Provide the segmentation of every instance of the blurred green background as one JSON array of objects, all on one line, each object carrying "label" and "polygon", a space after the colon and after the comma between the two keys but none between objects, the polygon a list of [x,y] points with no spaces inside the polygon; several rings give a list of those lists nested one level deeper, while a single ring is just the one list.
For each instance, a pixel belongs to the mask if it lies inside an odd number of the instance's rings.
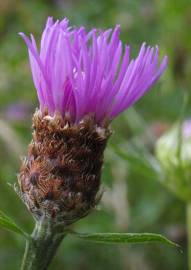
[{"label": "blurred green background", "polygon": [[[132,54],[135,55],[144,40],[151,45],[159,44],[162,55],[167,54],[169,58],[169,67],[162,79],[148,94],[131,109],[120,116],[112,124],[114,132],[105,155],[105,165],[103,171],[103,181],[106,189],[99,209],[83,220],[74,225],[75,230],[83,232],[153,232],[162,233],[182,246],[183,254],[166,246],[160,245],[138,245],[134,246],[114,245],[101,245],[84,242],[68,237],[63,243],[50,269],[63,270],[95,269],[138,270],[182,270],[187,269],[187,263],[185,205],[158,182],[155,167],[155,161],[152,156],[156,139],[166,128],[178,119],[182,107],[184,94],[191,92],[191,4],[190,0],[95,0],[88,1],[82,0],[32,0],[0,0],[0,169],[0,207],[29,232],[32,230],[34,223],[24,206],[8,183],[15,183],[19,168],[20,156],[24,155],[31,138],[31,116],[38,104],[36,94],[31,77],[26,47],[17,33],[21,31],[34,34],[38,41],[48,15],[60,19],[66,16],[70,19],[72,25],[83,25],[90,29],[91,27],[108,28],[120,23],[122,30],[121,37],[124,43],[132,45]],[[19,269],[25,243],[19,236],[0,230],[0,269],[7,270],[14,270]],[[186,117],[191,116],[191,106],[187,106]],[[189,105],[191,100],[189,96]]]}]

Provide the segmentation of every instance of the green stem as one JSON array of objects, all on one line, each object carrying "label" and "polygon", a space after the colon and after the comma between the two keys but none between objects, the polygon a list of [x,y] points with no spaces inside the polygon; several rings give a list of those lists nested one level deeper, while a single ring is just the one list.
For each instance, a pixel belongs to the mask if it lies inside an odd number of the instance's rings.
[{"label": "green stem", "polygon": [[37,223],[33,232],[30,240],[27,240],[26,244],[26,248],[25,251],[21,268],[21,270],[46,270],[51,262],[59,246],[65,235],[56,231],[52,225],[48,223]]},{"label": "green stem", "polygon": [[191,270],[191,203],[188,203],[187,206],[187,227],[188,243],[188,269]]}]

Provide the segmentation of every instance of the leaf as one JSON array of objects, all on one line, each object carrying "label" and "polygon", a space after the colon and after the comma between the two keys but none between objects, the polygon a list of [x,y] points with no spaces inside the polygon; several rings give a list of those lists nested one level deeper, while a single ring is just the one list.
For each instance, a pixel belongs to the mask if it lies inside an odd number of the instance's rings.
[{"label": "leaf", "polygon": [[129,244],[135,244],[140,243],[138,244],[151,243],[156,243],[167,244],[171,246],[172,247],[180,248],[181,247],[177,244],[169,240],[165,237],[159,234],[149,233],[90,233],[82,233],[84,234],[73,232],[69,232],[79,238],[83,239],[84,240],[91,241],[99,243],[109,243],[114,244],[118,243]]},{"label": "leaf", "polygon": [[7,230],[17,233],[24,236],[24,237],[29,238],[29,235],[25,232],[17,225],[16,224],[14,221],[0,210],[0,227]]}]

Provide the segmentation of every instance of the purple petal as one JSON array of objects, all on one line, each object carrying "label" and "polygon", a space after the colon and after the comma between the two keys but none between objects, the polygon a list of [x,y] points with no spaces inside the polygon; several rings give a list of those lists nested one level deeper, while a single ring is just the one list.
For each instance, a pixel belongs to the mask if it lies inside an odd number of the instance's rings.
[{"label": "purple petal", "polygon": [[126,46],[123,54],[122,44],[119,38],[120,30],[120,26],[116,26],[113,31],[110,29],[103,31],[92,29],[88,33],[84,27],[74,28],[68,26],[69,22],[66,18],[61,21],[54,22],[52,18],[49,17],[42,35],[39,55],[34,37],[31,35],[31,42],[24,34],[20,34],[24,40],[28,47],[31,67],[34,83],[37,90],[39,100],[41,108],[47,106],[51,115],[56,111],[60,111],[64,117],[65,113],[71,113],[73,121],[78,122],[87,114],[94,113],[97,123],[101,123],[105,117],[111,119],[115,117],[120,113],[131,106],[145,94],[157,81],[166,69],[167,63],[167,57],[164,57],[159,67],[158,66],[159,50],[157,46],[156,49],[148,47],[143,42],[138,56],[130,61],[130,47]]}]

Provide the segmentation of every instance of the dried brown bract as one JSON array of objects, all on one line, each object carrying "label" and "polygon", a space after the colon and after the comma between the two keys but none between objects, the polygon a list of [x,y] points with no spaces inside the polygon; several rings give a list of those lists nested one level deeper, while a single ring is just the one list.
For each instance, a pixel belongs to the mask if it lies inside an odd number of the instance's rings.
[{"label": "dried brown bract", "polygon": [[21,192],[21,196],[23,200],[36,219],[47,218],[56,223],[61,222],[69,224],[88,214],[91,209],[97,204],[100,184],[101,170],[103,162],[103,154],[106,144],[111,132],[106,123],[101,127],[96,124],[93,116],[87,116],[77,124],[73,124],[67,114],[64,118],[58,113],[55,113],[54,117],[49,116],[47,110],[42,113],[39,109],[34,115],[33,120],[33,139],[28,148],[28,156],[23,160],[18,179]]}]

